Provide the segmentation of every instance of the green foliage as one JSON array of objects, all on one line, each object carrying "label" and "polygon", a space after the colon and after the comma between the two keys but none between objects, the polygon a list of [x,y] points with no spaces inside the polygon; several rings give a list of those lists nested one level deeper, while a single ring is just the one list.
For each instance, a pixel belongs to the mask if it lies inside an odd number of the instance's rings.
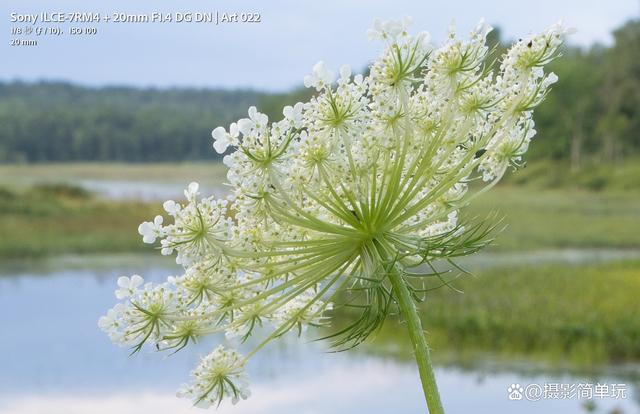
[{"label": "green foliage", "polygon": [[0,161],[59,161],[92,160],[147,161],[209,159],[217,158],[212,148],[211,130],[219,124],[226,125],[246,113],[247,107],[257,103],[260,94],[250,91],[197,90],[193,89],[145,90],[117,87],[93,89],[62,83],[29,83],[0,83]]},{"label": "green foliage", "polygon": [[522,185],[534,190],[554,188],[577,189],[596,191],[610,190],[619,191],[640,191],[640,157],[633,156],[622,162],[616,162],[615,164],[591,161],[583,163],[579,170],[570,168],[570,160],[553,160],[539,159],[527,164],[527,167],[513,174],[508,174],[504,182],[507,184]]},{"label": "green foliage", "polygon": [[469,207],[467,213],[472,216],[485,217],[493,211],[504,218],[505,230],[498,234],[495,243],[488,249],[504,251],[529,251],[539,249],[568,248],[640,248],[637,228],[640,221],[640,198],[637,193],[607,191],[601,192],[542,190],[526,187],[515,187],[503,186],[485,194],[475,200]]},{"label": "green foliage", "polygon": [[559,81],[545,103],[536,112],[536,120],[539,133],[535,145],[531,146],[529,159],[546,158],[570,160],[571,169],[575,171],[594,161],[612,164],[640,151],[640,20],[632,20],[614,31],[615,44],[611,47],[595,46],[588,50],[568,47],[564,52],[564,56],[549,65],[549,69],[557,73]]},{"label": "green foliage", "polygon": [[[0,257],[9,257],[13,254],[37,256],[61,253],[141,250],[143,246],[135,229],[139,223],[156,215],[158,206],[140,203],[107,201],[86,196],[86,191],[76,187],[51,185],[19,191],[19,187],[6,186],[25,173],[19,166],[1,166],[0,171],[0,184],[0,234],[10,236],[0,238]],[[640,247],[636,228],[640,218],[640,197],[638,192],[612,191],[589,192],[577,190],[540,190],[537,186],[547,187],[547,183],[538,183],[532,179],[523,186],[500,186],[476,199],[466,213],[467,217],[486,217],[493,212],[504,218],[505,230],[497,234],[496,242],[488,248],[494,251],[514,251],[570,247],[577,248],[636,248]],[[151,181],[164,180],[166,174],[179,174],[184,169],[194,171],[204,179],[206,172],[216,169],[204,164],[173,165],[163,164],[140,166],[119,165],[114,167],[76,164],[56,167],[35,165],[36,180],[48,170],[50,175],[71,177],[72,173],[79,172],[84,176],[120,179],[119,173]],[[550,170],[553,164],[542,163],[540,168]],[[629,164],[628,168],[635,172],[639,168]],[[621,181],[613,175],[612,180]],[[518,175],[528,172],[527,168]]]},{"label": "green foliage", "polygon": [[[442,288],[430,292],[422,313],[426,331],[437,359],[444,361],[453,360],[457,365],[462,361],[477,362],[481,355],[528,358],[552,363],[555,368],[561,365],[577,368],[593,369],[607,362],[637,361],[640,356],[640,321],[637,317],[640,305],[634,294],[640,287],[640,261],[623,261],[597,265],[561,264],[495,266],[478,272],[473,276],[465,276],[452,282],[454,289]],[[410,358],[409,347],[397,333],[398,324],[386,324],[367,345],[372,352],[384,352]],[[346,320],[354,316],[341,310]]]},{"label": "green foliage", "polygon": [[[640,261],[600,264],[575,264],[547,262],[544,253],[560,249],[606,249],[616,253],[635,252],[640,248],[636,224],[640,221],[640,198],[637,192],[590,192],[575,190],[540,190],[525,186],[506,185],[495,189],[474,200],[466,214],[472,217],[483,217],[492,212],[504,217],[505,229],[497,235],[495,243],[488,248],[486,259],[462,263],[463,269],[471,269],[475,276],[470,276],[451,266],[448,275],[441,271],[442,278],[422,278],[426,295],[423,318],[435,355],[460,361],[461,353],[494,353],[532,357],[554,362],[563,361],[587,367],[600,362],[620,360],[638,360],[640,356],[640,321],[637,317],[640,305],[635,294],[640,288]],[[405,352],[411,346],[398,346],[398,325],[388,324],[375,334],[375,339],[370,346],[376,351]],[[334,335],[350,323],[365,324],[358,309],[337,306],[336,311],[347,317],[327,335]]]},{"label": "green foliage", "polygon": [[138,224],[149,217],[159,213],[158,207],[136,202],[113,202],[93,198],[85,189],[67,185],[48,185],[43,184],[21,191],[11,190],[0,187],[0,235],[0,257],[8,258],[29,257],[37,257],[49,255],[73,253],[118,252],[135,250],[143,251],[143,244],[135,230]]},{"label": "green foliage", "polygon": [[[218,125],[226,125],[245,115],[248,106],[255,105],[272,119],[281,119],[283,106],[308,99],[312,91],[308,89],[296,89],[288,93],[269,94],[245,90],[232,91],[189,89],[139,89],[116,87],[93,89],[68,84],[46,82],[30,84],[15,82],[0,84],[0,162],[96,160],[139,161],[165,161],[214,159],[218,157],[211,147],[210,131]],[[595,46],[587,50],[573,47],[565,48],[563,57],[553,62],[548,68],[558,74],[559,81],[535,114],[538,133],[527,160],[550,159],[569,161],[563,171],[581,171],[595,162],[614,165],[624,158],[640,151],[640,21],[635,19],[614,31],[615,44],[610,47]],[[498,58],[505,50],[498,29],[487,39],[492,49],[491,58]],[[605,184],[596,180],[591,185],[597,187]]]},{"label": "green foliage", "polygon": [[298,102],[307,102],[314,92],[312,89],[304,88],[298,88],[288,93],[284,93],[264,94],[260,95],[257,106],[261,112],[267,115],[272,120],[278,120],[282,118],[282,111],[284,106],[288,105],[292,105]]},{"label": "green foliage", "polygon": [[35,185],[27,194],[34,198],[36,203],[40,197],[43,201],[47,201],[51,198],[56,199],[79,200],[88,200],[93,197],[92,193],[82,187],[61,183],[41,183]]},{"label": "green foliage", "polygon": [[460,279],[454,283],[464,294],[447,289],[432,292],[427,309],[427,329],[433,331],[433,339],[443,341],[433,345],[438,348],[452,346],[459,348],[468,343],[494,352],[527,353],[543,352],[563,360],[569,357],[579,364],[605,360],[637,360],[640,356],[640,320],[636,317],[640,311],[640,302],[628,292],[637,292],[640,288],[640,263],[635,261],[593,266],[548,265],[493,269],[482,272],[476,277]]}]

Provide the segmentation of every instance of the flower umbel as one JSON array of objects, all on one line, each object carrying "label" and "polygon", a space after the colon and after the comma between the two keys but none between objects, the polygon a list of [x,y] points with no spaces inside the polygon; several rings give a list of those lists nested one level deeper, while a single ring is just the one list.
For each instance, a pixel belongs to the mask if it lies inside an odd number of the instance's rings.
[{"label": "flower umbel", "polygon": [[207,408],[213,405],[218,406],[225,397],[230,396],[234,405],[241,399],[246,399],[250,394],[247,387],[247,378],[243,371],[245,361],[234,350],[227,350],[219,345],[212,353],[203,358],[198,366],[192,373],[194,380],[192,384],[182,386],[176,394],[180,397],[187,397],[194,398],[198,407]]},{"label": "flower umbel", "polygon": [[253,106],[248,111],[249,117],[213,130],[214,149],[223,154],[232,193],[226,199],[200,198],[197,183],[191,183],[185,192],[186,202],[166,201],[163,206],[169,218],[160,216],[138,227],[145,243],[158,243],[163,255],[175,253],[185,272],[158,285],[144,284],[139,276],[118,279],[117,299],[123,299],[98,322],[114,342],[139,350],[147,342],[162,350],[179,350],[203,336],[221,333],[242,343],[255,336],[259,338],[245,357],[219,346],[191,373],[195,382],[180,389],[179,395],[192,398],[198,406],[217,405],[228,397],[234,403],[249,396],[243,369],[249,358],[268,343],[292,330],[299,334],[311,326],[328,326],[331,314],[346,306],[362,313],[345,328],[327,335],[336,347],[349,348],[358,345],[382,324],[389,313],[397,311],[407,321],[429,409],[433,413],[442,412],[425,338],[415,304],[431,289],[449,283],[437,262],[446,261],[456,270],[455,259],[478,251],[491,241],[492,226],[462,221],[460,212],[471,200],[497,183],[509,167],[519,167],[535,132],[532,114],[557,78],[553,73],[545,74],[542,67],[558,56],[564,30],[558,25],[516,43],[505,56],[495,74],[487,60],[486,35],[492,29],[482,23],[463,41],[452,30],[443,46],[434,49],[426,32],[413,36],[408,31],[411,19],[376,23],[369,36],[385,43],[381,57],[371,65],[369,76],[352,75],[350,67],[341,67],[338,78],[320,61],[304,83],[317,91],[310,101],[283,108],[283,119],[272,123]]}]

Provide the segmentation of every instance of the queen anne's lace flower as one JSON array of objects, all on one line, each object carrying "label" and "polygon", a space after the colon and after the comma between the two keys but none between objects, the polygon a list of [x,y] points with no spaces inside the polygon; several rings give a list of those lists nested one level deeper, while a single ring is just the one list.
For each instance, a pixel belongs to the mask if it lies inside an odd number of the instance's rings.
[{"label": "queen anne's lace flower", "polygon": [[333,82],[334,78],[334,73],[327,69],[324,62],[320,61],[313,67],[313,71],[311,75],[307,75],[304,79],[304,83],[305,87],[314,87],[318,90],[321,90],[324,86],[329,85]]},{"label": "queen anne's lace flower", "polygon": [[163,217],[159,215],[154,218],[153,222],[144,222],[139,225],[138,230],[139,234],[143,236],[144,243],[154,244],[158,237],[163,237],[163,229],[162,225],[163,221]]},{"label": "queen anne's lace flower", "polygon": [[212,137],[214,138],[214,142],[213,146],[216,151],[221,154],[225,152],[230,145],[234,146],[238,145],[238,142],[240,130],[236,123],[232,123],[229,128],[229,133],[223,127],[219,127],[215,128],[212,132]]},{"label": "queen anne's lace flower", "polygon": [[127,297],[133,296],[136,292],[138,287],[144,283],[144,279],[138,275],[132,275],[131,278],[124,276],[118,277],[117,284],[120,288],[114,292],[117,299],[123,299]]},{"label": "queen anne's lace flower", "polygon": [[440,259],[448,260],[475,252],[487,244],[486,231],[479,226],[463,223],[459,211],[476,195],[494,185],[510,166],[518,167],[535,133],[532,110],[542,102],[557,77],[542,68],[557,56],[564,31],[559,25],[515,43],[494,73],[487,61],[486,37],[491,28],[481,22],[466,41],[458,39],[453,28],[443,45],[434,49],[427,34],[409,35],[410,19],[386,22],[376,21],[368,36],[384,41],[383,53],[371,66],[369,76],[353,75],[349,66],[340,67],[338,80],[322,61],[303,82],[318,92],[308,101],[283,108],[283,120],[272,122],[255,107],[249,108],[248,117],[212,131],[215,151],[223,153],[232,192],[227,199],[200,196],[198,183],[191,183],[185,191],[186,202],[168,200],[163,206],[169,218],[158,216],[138,229],[145,243],[159,243],[163,255],[174,254],[185,271],[161,284],[144,284],[140,276],[118,279],[117,299],[123,299],[98,322],[114,342],[139,349],[148,341],[161,350],[178,350],[206,335],[224,333],[229,340],[244,342],[259,331],[265,335],[245,357],[219,346],[192,372],[194,381],[178,392],[203,406],[217,405],[226,397],[235,402],[248,396],[243,369],[248,357],[272,340],[291,331],[300,333],[310,326],[328,325],[330,310],[347,303],[363,312],[356,322],[334,335],[336,345],[356,346],[381,324],[392,305],[399,302],[398,283],[404,284],[416,299],[424,292],[419,277],[440,276],[433,263]]},{"label": "queen anne's lace flower", "polygon": [[247,376],[243,372],[245,360],[233,350],[227,350],[220,345],[210,354],[203,358],[198,366],[192,373],[194,380],[192,384],[182,386],[176,394],[180,397],[187,397],[195,399],[197,407],[207,408],[213,405],[218,406],[225,397],[230,396],[233,404],[237,403],[240,399],[246,399],[250,394],[248,387]]}]

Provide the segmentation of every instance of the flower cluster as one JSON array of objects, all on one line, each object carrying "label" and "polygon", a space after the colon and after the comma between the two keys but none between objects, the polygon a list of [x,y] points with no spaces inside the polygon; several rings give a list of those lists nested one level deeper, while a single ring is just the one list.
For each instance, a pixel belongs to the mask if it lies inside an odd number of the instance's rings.
[{"label": "flower cluster", "polygon": [[178,397],[187,397],[196,399],[196,405],[202,408],[207,408],[213,405],[219,405],[225,397],[230,396],[234,405],[241,399],[246,399],[250,395],[246,375],[243,371],[245,360],[232,350],[227,350],[222,346],[218,346],[213,352],[206,356],[192,373],[195,380],[195,384],[183,385],[177,392]]},{"label": "flower cluster", "polygon": [[542,67],[558,56],[564,30],[559,25],[515,43],[495,69],[486,61],[490,53],[485,40],[490,27],[479,24],[466,41],[458,39],[452,30],[442,46],[434,48],[427,33],[409,35],[410,19],[375,23],[368,36],[385,44],[381,57],[371,65],[369,76],[353,75],[348,67],[341,67],[337,76],[320,61],[303,83],[316,91],[310,101],[283,108],[283,119],[270,123],[268,117],[251,106],[248,117],[212,131],[214,150],[223,154],[232,192],[227,199],[201,198],[194,182],[185,191],[186,203],[167,201],[163,206],[171,223],[161,216],[138,227],[145,243],[158,243],[163,255],[175,253],[185,272],[160,284],[145,284],[139,276],[118,279],[117,298],[122,300],[98,322],[115,342],[139,350],[147,342],[161,349],[180,349],[204,336],[223,332],[229,340],[242,342],[259,332],[263,335],[246,357],[219,346],[192,372],[194,382],[178,392],[204,406],[248,397],[243,370],[247,359],[266,344],[290,331],[301,332],[309,326],[326,326],[330,310],[346,303],[363,313],[354,323],[332,335],[335,345],[356,346],[384,321],[385,313],[397,303],[395,277],[419,298],[425,278],[440,275],[433,263],[473,253],[488,243],[486,226],[464,224],[458,213],[472,198],[492,187],[510,166],[518,167],[535,132],[532,111],[544,98],[556,77],[545,73]]}]

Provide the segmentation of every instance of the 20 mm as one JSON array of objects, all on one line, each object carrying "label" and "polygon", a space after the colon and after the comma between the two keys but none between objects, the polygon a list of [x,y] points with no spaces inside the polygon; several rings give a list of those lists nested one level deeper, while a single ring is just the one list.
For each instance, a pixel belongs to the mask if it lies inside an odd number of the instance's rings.
[{"label": "20 mm", "polygon": [[11,39],[10,45],[13,46],[37,46],[38,44],[37,40],[29,39]]},{"label": "20 mm", "polygon": [[115,23],[146,23],[150,21],[148,14],[134,14],[118,13],[114,13],[112,21]]}]

